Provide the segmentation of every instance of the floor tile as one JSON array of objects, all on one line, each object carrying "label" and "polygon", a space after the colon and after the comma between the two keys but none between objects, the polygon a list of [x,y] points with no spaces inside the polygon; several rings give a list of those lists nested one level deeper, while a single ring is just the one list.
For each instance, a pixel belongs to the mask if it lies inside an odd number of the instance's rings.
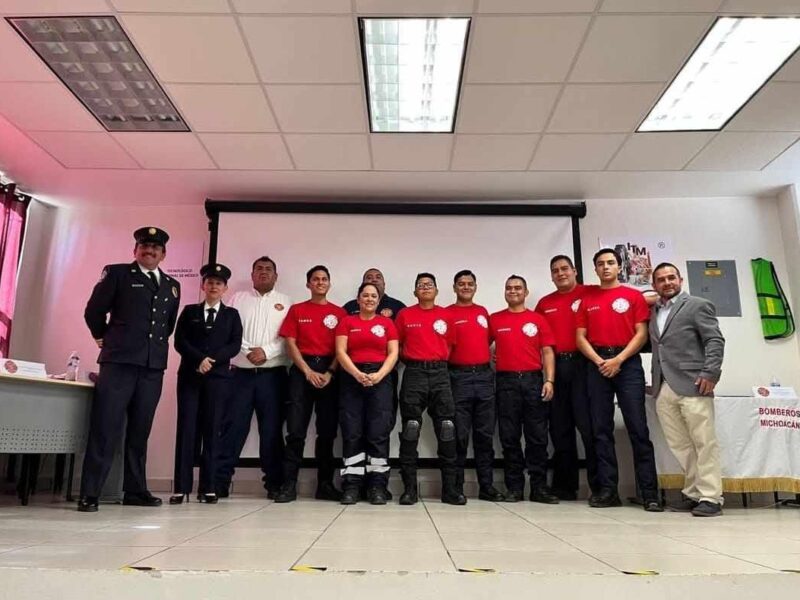
[{"label": "floor tile", "polygon": [[512,550],[482,551],[459,551],[453,550],[450,554],[459,569],[493,569],[498,572],[564,574],[595,574],[614,573],[614,570],[601,562],[576,550],[556,552],[524,552]]},{"label": "floor tile", "polygon": [[636,535],[638,530],[634,527],[626,524],[613,522],[598,524],[600,523],[581,523],[559,522],[550,523],[545,522],[535,524],[540,528],[559,537],[574,535]]},{"label": "floor tile", "polygon": [[772,569],[733,558],[719,555],[699,556],[628,554],[619,554],[597,553],[596,558],[622,571],[636,572],[647,570],[653,570],[661,574],[668,575],[725,574],[750,574],[775,572]]},{"label": "floor tile", "polygon": [[691,555],[709,555],[714,553],[708,550],[689,543],[668,538],[663,536],[621,535],[565,535],[560,538],[566,543],[580,550],[592,554],[603,553],[640,554]]},{"label": "floor tile", "polygon": [[86,546],[43,546],[39,545],[20,549],[0,554],[0,567],[23,567],[73,569],[118,569],[132,564],[165,548],[159,547],[102,547],[99,551],[96,547]]},{"label": "floor tile", "polygon": [[367,531],[406,531],[431,532],[435,531],[433,522],[426,512],[418,512],[407,514],[382,514],[377,513],[346,513],[330,525],[332,529],[345,529]]},{"label": "floor tile", "polygon": [[314,544],[314,549],[324,548],[345,550],[358,549],[391,550],[405,550],[411,552],[415,552],[419,550],[442,550],[444,546],[441,539],[431,526],[430,531],[374,530],[358,530],[333,526],[320,537]]},{"label": "floor tile", "polygon": [[182,546],[168,549],[160,553],[138,562],[133,566],[145,566],[165,571],[169,570],[190,571],[230,571],[234,570],[257,571],[287,571],[305,551],[306,547],[302,545],[291,546],[283,545],[270,548],[190,547]]},{"label": "floor tile", "polygon": [[523,531],[539,531],[536,526],[515,515],[480,515],[473,513],[460,515],[444,514],[432,515],[438,532],[453,532],[457,531],[468,532],[482,532],[498,534],[512,533]]},{"label": "floor tile", "polygon": [[386,550],[376,551],[372,549],[353,549],[346,552],[337,549],[319,548],[312,548],[307,554],[302,557],[299,564],[315,566],[323,566],[333,571],[369,571],[392,572],[454,572],[455,568],[447,553],[443,550],[423,550],[410,552],[406,550]]},{"label": "floor tile", "polygon": [[738,556],[744,554],[800,554],[800,540],[792,540],[787,538],[760,536],[762,537],[744,536],[739,537],[731,536],[717,538],[707,537],[675,537],[675,539],[723,554]]},{"label": "floor tile", "polygon": [[484,532],[462,531],[441,532],[441,536],[447,549],[451,551],[482,551],[505,550],[525,552],[546,551],[566,551],[570,553],[573,549],[568,544],[549,534],[540,532],[509,532],[498,535]]},{"label": "floor tile", "polygon": [[220,547],[243,548],[268,548],[285,545],[304,546],[309,547],[320,536],[320,532],[315,531],[269,529],[236,529],[221,528],[195,536],[183,542],[182,547]]},{"label": "floor tile", "polygon": [[800,555],[796,554],[741,554],[736,557],[740,559],[774,569],[783,570],[800,571]]}]

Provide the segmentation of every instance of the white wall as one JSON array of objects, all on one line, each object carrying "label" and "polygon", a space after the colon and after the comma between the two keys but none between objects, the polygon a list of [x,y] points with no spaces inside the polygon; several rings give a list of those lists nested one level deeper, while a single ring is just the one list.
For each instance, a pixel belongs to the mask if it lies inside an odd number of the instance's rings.
[{"label": "white wall", "polygon": [[[790,297],[792,301],[792,309],[796,324],[800,325],[796,319],[800,319],[800,199],[798,193],[797,186],[793,185],[785,188],[777,197],[778,211],[782,237],[787,263],[788,281],[782,283],[784,290]],[[800,335],[795,335],[794,338],[800,349]],[[787,288],[795,293],[790,293]]]},{"label": "white wall", "polygon": [[[662,237],[671,239],[674,250],[673,262],[684,272],[686,260],[735,260],[740,291],[742,314],[740,318],[720,318],[720,326],[726,338],[726,348],[722,379],[717,389],[720,395],[749,395],[751,385],[767,383],[773,374],[785,385],[792,385],[800,389],[800,356],[796,336],[785,340],[767,342],[763,339],[751,268],[749,259],[761,257],[773,261],[788,296],[793,297],[787,272],[787,255],[784,249],[778,203],[775,198],[732,197],[728,198],[707,198],[591,200],[587,202],[587,217],[582,221],[581,230],[585,280],[591,283],[597,280],[591,266],[592,255],[599,248],[597,240],[604,237],[637,236],[650,239]],[[799,255],[788,246],[792,263],[796,262]]]}]

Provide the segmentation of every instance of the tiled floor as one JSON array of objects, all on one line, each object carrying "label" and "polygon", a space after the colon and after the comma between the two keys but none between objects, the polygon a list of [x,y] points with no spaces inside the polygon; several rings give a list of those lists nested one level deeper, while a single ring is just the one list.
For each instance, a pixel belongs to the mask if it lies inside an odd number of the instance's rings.
[{"label": "tiled floor", "polygon": [[432,498],[412,507],[359,505],[348,507],[308,499],[280,506],[258,498],[231,498],[215,506],[196,504],[152,509],[104,505],[98,514],[77,514],[73,504],[36,500],[28,507],[16,506],[9,498],[0,505],[0,567],[59,568],[74,570],[115,570],[128,566],[149,568],[160,571],[221,571],[282,572],[305,566],[324,568],[329,572],[433,573],[440,574],[486,569],[497,573],[601,575],[648,572],[664,575],[717,574],[726,575],[773,574],[800,569],[800,510],[727,508],[724,518],[699,519],[680,513],[649,514],[636,507],[597,510],[577,501],[554,506],[527,503],[497,504],[471,500],[466,507],[445,506]]}]

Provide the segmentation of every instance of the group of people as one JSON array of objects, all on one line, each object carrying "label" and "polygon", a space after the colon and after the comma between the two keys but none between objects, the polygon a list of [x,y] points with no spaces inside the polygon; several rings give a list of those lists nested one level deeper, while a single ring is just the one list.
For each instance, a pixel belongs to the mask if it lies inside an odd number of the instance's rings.
[{"label": "group of people", "polygon": [[[464,467],[471,437],[481,500],[515,502],[523,501],[527,470],[531,501],[550,504],[576,499],[579,487],[576,427],[584,445],[591,507],[620,506],[614,435],[615,396],[632,444],[638,494],[646,511],[662,512],[654,456],[645,413],[645,381],[640,352],[649,338],[653,352],[653,396],[668,443],[687,474],[681,500],[669,507],[699,516],[721,515],[722,494],[719,453],[714,432],[713,390],[720,377],[724,343],[711,302],[684,293],[679,268],[664,262],[653,271],[654,300],[619,283],[620,257],[612,248],[601,249],[592,258],[599,285],[579,285],[572,258],[560,254],[549,261],[554,290],[531,309],[526,304],[530,291],[524,277],[512,273],[505,282],[506,309],[492,314],[473,301],[479,285],[475,273],[462,269],[452,278],[456,302],[446,308],[437,304],[438,284],[434,273],[420,272],[414,280],[415,305],[407,306],[386,294],[384,276],[377,268],[366,270],[355,299],[340,307],[327,300],[332,278],[324,264],[311,267],[305,275],[310,299],[296,304],[275,289],[278,265],[266,255],[255,260],[251,269],[252,289],[234,294],[227,305],[222,302],[232,271],[216,262],[201,268],[203,302],[186,306],[178,317],[180,285],[157,267],[166,255],[167,233],[152,226],[135,231],[134,263],[106,266],[86,307],[85,319],[102,353],[77,510],[94,513],[125,421],[124,505],[157,506],[162,501],[147,490],[145,471],[147,440],[160,393],[171,332],[181,359],[178,375],[178,417],[173,504],[184,503],[192,492],[195,457],[201,455],[197,500],[211,504],[229,495],[232,478],[255,412],[258,424],[260,461],[267,496],[277,502],[295,501],[308,426],[316,414],[317,498],[353,504],[364,498],[376,506],[389,502],[389,442],[399,408],[401,420],[399,461],[403,487],[400,505],[418,502],[417,468],[419,439],[425,411],[433,423],[441,472],[441,502],[464,505]],[[493,486],[495,427],[502,445],[505,491]],[[334,440],[342,429],[341,491],[335,485]],[[548,484],[548,434],[554,446],[553,478]],[[401,384],[396,366],[405,365]]]}]

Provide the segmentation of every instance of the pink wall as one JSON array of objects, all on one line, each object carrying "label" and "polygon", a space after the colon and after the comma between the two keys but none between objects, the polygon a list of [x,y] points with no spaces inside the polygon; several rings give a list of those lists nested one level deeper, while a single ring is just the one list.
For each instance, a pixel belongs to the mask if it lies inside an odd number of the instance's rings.
[{"label": "pink wall", "polygon": [[[83,320],[83,311],[91,291],[105,264],[132,261],[133,229],[150,224],[165,229],[171,236],[166,259],[162,265],[165,269],[179,261],[183,267],[189,259],[178,260],[188,252],[200,254],[198,262],[206,258],[208,237],[207,219],[202,206],[183,206],[136,208],[107,207],[87,209],[47,208],[40,204],[32,213],[23,256],[17,300],[17,316],[12,330],[11,355],[17,358],[45,362],[49,373],[63,373],[69,352],[76,350],[80,353],[82,372],[97,370],[96,360],[98,351]],[[176,410],[176,371],[179,359],[173,348],[164,380],[164,388],[150,440],[147,478],[159,480],[158,489],[172,477]],[[198,296],[197,284],[191,283],[182,289],[184,301],[194,301]]]}]

